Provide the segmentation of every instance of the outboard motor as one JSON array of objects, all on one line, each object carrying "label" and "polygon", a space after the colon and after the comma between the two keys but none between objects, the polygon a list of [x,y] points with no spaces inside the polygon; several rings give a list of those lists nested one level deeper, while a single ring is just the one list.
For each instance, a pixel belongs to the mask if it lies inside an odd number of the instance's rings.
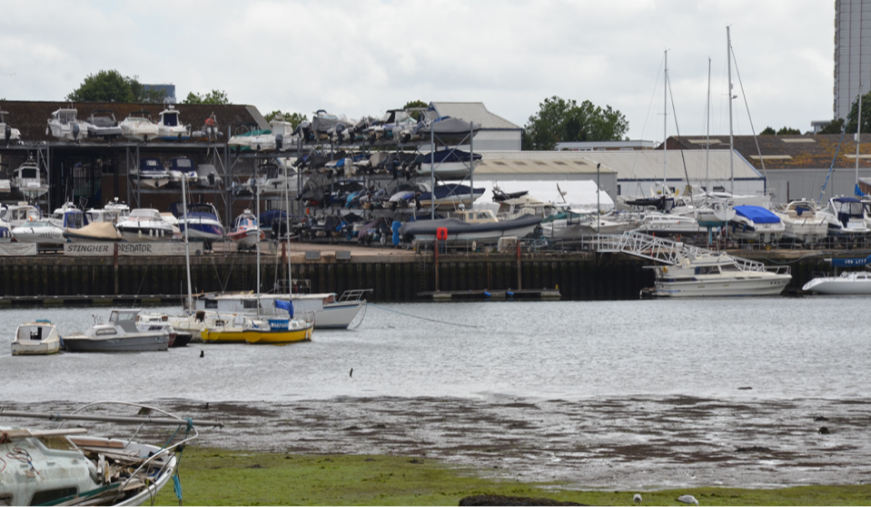
[{"label": "outboard motor", "polygon": [[209,173],[207,177],[209,184],[209,186],[215,186],[215,174],[213,173]]},{"label": "outboard motor", "polygon": [[5,125],[5,127],[4,138],[7,144],[11,138],[11,130],[12,130],[10,125]]},{"label": "outboard motor", "polygon": [[276,151],[280,151],[283,145],[284,139],[284,138],[283,134],[278,133],[280,134],[276,134],[275,139]]},{"label": "outboard motor", "polygon": [[80,134],[80,127],[78,123],[74,123],[72,126],[73,139],[77,141]]}]

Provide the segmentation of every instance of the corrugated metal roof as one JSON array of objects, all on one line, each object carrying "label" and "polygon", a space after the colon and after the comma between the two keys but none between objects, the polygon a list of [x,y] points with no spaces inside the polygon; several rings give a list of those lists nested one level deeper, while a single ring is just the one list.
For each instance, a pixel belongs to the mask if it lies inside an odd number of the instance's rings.
[{"label": "corrugated metal roof", "polygon": [[432,102],[431,104],[441,116],[448,116],[464,120],[481,124],[482,128],[487,129],[520,129],[523,128],[501,117],[490,112],[482,102]]},{"label": "corrugated metal roof", "polygon": [[[628,151],[579,152],[579,155],[593,162],[617,171],[619,180],[662,180],[664,150]],[[688,173],[690,180],[700,180],[706,177],[706,150],[685,150],[681,151],[667,150],[665,177],[670,180],[685,180]],[[709,150],[708,178],[721,180],[730,178],[730,150]],[[735,153],[733,159],[735,179],[761,179],[762,177],[740,154]],[[684,159],[686,163],[686,173],[684,166]]]},{"label": "corrugated metal roof", "polygon": [[[519,151],[482,152],[482,160],[475,170],[475,175],[498,174],[562,173],[571,173],[596,174],[596,163],[578,156],[578,152]],[[601,174],[612,174],[616,172],[603,166],[600,170]]]},{"label": "corrugated metal roof", "polygon": [[[482,162],[476,170],[476,174],[499,173],[534,173],[538,172],[559,173],[596,173],[596,163],[601,163],[601,174],[616,172],[618,180],[661,180],[663,176],[663,150],[639,150],[637,151],[602,151],[582,152],[560,151],[506,151],[482,153],[483,157]],[[705,179],[706,152],[702,150],[683,150],[683,159],[680,151],[668,150],[667,155],[666,177],[670,180],[685,180],[687,172],[692,180]],[[730,179],[729,157],[730,150],[709,150],[709,179]],[[762,177],[740,154],[734,153],[734,178],[743,179],[761,179]],[[686,173],[684,172],[684,158],[686,162]]]}]

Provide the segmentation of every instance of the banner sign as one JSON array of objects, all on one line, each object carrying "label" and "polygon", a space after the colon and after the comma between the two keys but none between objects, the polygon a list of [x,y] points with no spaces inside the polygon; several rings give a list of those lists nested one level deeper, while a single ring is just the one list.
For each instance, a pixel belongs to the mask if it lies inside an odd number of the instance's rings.
[{"label": "banner sign", "polygon": [[[119,256],[185,256],[185,246],[183,242],[142,242],[140,243],[117,243]],[[73,242],[64,244],[64,254],[70,256],[113,256],[115,244],[111,242],[101,243],[89,243]],[[202,243],[190,242],[190,255],[200,255],[203,249]]]}]

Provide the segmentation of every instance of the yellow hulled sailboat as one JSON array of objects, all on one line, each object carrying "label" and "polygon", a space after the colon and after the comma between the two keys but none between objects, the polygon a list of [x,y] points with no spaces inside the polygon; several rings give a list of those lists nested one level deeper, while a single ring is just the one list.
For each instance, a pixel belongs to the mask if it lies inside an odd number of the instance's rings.
[{"label": "yellow hulled sailboat", "polygon": [[201,333],[203,342],[210,343],[240,343],[245,342],[255,344],[283,344],[311,340],[313,323],[300,319],[281,319],[251,318],[239,315],[225,326],[205,328]]}]

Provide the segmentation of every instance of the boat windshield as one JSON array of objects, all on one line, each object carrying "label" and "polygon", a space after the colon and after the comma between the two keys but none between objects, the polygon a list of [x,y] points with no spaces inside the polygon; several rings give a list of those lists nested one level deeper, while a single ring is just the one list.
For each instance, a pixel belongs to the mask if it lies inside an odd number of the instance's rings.
[{"label": "boat windshield", "polygon": [[840,201],[834,200],[833,203],[835,209],[838,214],[845,214],[854,217],[862,217],[864,209],[863,204],[859,201]]},{"label": "boat windshield", "polygon": [[139,311],[121,310],[113,310],[110,315],[109,322],[116,323],[126,321],[135,321]]},{"label": "boat windshield", "polygon": [[38,179],[38,172],[36,168],[30,167],[20,168],[20,178],[25,179]]},{"label": "boat windshield", "polygon": [[162,121],[164,126],[178,126],[178,112],[166,112],[162,114]]}]

